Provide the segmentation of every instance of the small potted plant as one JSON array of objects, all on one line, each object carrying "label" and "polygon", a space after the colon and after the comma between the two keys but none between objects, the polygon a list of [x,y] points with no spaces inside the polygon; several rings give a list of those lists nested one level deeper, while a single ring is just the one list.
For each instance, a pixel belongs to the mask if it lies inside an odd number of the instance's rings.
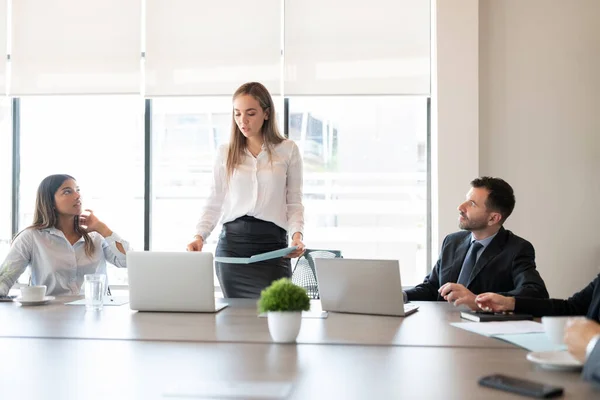
[{"label": "small potted plant", "polygon": [[310,308],[310,300],[305,289],[293,284],[288,278],[283,278],[273,282],[268,288],[262,290],[258,305],[260,313],[267,313],[269,332],[274,342],[281,343],[289,343],[295,341],[300,329],[302,318],[302,311],[308,311]]}]

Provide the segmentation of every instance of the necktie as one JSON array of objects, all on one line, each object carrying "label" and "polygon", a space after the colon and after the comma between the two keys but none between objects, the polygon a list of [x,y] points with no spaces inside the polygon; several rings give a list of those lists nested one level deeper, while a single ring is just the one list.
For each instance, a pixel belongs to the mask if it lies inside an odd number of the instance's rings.
[{"label": "necktie", "polygon": [[474,242],[471,246],[471,251],[461,269],[457,283],[464,285],[466,287],[469,281],[472,272],[475,266],[477,258],[477,252],[484,246],[478,242]]}]

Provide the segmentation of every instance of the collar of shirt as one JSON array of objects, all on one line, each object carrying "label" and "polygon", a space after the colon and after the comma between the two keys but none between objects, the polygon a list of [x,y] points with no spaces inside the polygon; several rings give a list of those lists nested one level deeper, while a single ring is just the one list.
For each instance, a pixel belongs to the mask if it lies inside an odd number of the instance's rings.
[{"label": "collar of shirt", "polygon": [[496,232],[496,234],[481,240],[476,240],[473,235],[472,233],[471,236],[471,244],[476,241],[482,245],[483,246],[482,250],[485,250],[497,234]]},{"label": "collar of shirt", "polygon": [[[66,240],[67,240],[66,237],[62,231],[54,227],[49,227],[51,228],[47,228],[40,230],[46,232],[47,232],[55,236],[57,236],[65,239]],[[76,243],[80,242],[85,240],[83,236],[82,235]]]},{"label": "collar of shirt", "polygon": [[[263,151],[267,149],[267,147],[265,143],[264,142],[261,146],[261,150],[257,155],[256,157],[260,156],[263,152]],[[254,158],[255,157],[246,145],[246,153]]]}]

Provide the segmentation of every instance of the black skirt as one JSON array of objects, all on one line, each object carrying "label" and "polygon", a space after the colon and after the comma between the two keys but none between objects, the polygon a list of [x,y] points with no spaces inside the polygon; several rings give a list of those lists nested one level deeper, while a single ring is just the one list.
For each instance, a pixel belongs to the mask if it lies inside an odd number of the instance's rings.
[{"label": "black skirt", "polygon": [[[288,246],[287,231],[271,222],[264,221],[250,216],[244,216],[224,224],[216,250],[216,257],[250,257],[254,255],[280,249]],[[291,277],[291,260],[287,258],[280,258],[249,264],[234,264],[215,262],[216,272],[225,298],[259,298],[261,291],[270,285],[273,281],[285,277]]]}]

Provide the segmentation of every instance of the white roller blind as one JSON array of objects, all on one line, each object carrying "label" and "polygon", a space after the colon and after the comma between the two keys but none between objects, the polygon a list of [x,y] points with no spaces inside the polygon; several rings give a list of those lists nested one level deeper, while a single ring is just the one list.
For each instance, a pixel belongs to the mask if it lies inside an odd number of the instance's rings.
[{"label": "white roller blind", "polygon": [[145,62],[146,96],[178,95],[231,95],[243,82],[258,81],[264,84],[272,94],[280,94],[281,60],[281,0],[261,0],[257,1],[237,0],[208,1],[204,0],[146,0],[146,58]]},{"label": "white roller blind", "polygon": [[430,0],[424,0],[332,0],[285,0],[285,95],[408,94],[430,94]]},{"label": "white roller blind", "polygon": [[140,93],[141,15],[141,0],[13,0],[11,90],[11,95],[134,93]]}]

